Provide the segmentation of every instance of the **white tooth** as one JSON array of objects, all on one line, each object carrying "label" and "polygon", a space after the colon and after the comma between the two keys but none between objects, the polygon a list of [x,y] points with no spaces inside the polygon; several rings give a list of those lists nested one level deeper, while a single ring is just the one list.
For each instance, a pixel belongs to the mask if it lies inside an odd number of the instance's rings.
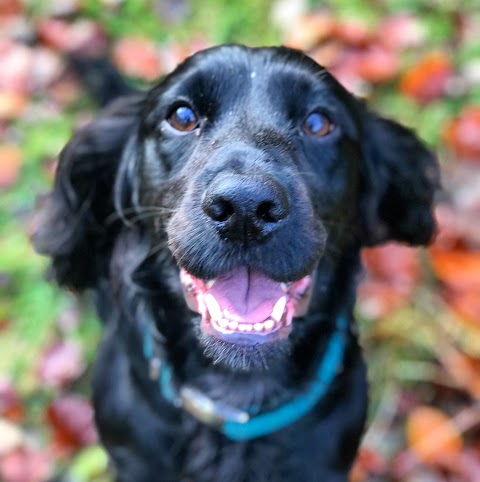
[{"label": "white tooth", "polygon": [[218,320],[222,318],[222,311],[220,306],[214,296],[210,294],[205,294],[204,297],[205,303],[210,313],[211,318],[214,320]]},{"label": "white tooth", "polygon": [[287,298],[283,295],[277,302],[272,310],[271,316],[274,320],[279,321],[280,321],[283,315],[285,307],[287,302]]},{"label": "white tooth", "polygon": [[247,329],[247,325],[245,324],[239,324],[238,327],[239,330],[242,331],[246,331]]},{"label": "white tooth", "polygon": [[253,329],[252,325],[250,324],[246,324],[245,326],[246,328],[244,329],[248,332],[251,332]]},{"label": "white tooth", "polygon": [[207,289],[211,289],[215,283],[216,281],[216,279],[213,279],[206,282],[206,285]]},{"label": "white tooth", "polygon": [[223,318],[222,318],[217,321],[217,322],[220,327],[225,328],[227,327],[229,323],[227,319]]},{"label": "white tooth", "polygon": [[253,327],[255,331],[261,332],[263,330],[264,324],[262,323],[255,323]]},{"label": "white tooth", "polygon": [[288,291],[288,285],[287,287],[286,283],[282,283],[284,282],[280,283],[280,286],[283,292],[287,293]]},{"label": "white tooth", "polygon": [[238,322],[236,321],[231,321],[228,323],[228,327],[233,330],[237,329],[238,325]]},{"label": "white tooth", "polygon": [[267,319],[263,324],[265,328],[267,331],[272,330],[275,325],[275,324],[274,320],[270,319]]}]

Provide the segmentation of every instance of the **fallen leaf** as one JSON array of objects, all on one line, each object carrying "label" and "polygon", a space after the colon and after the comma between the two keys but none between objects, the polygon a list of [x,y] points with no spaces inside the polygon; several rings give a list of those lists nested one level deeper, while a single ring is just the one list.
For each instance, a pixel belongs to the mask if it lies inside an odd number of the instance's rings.
[{"label": "fallen leaf", "polygon": [[406,434],[408,446],[413,453],[424,463],[428,465],[436,465],[441,463],[443,457],[453,457],[458,455],[463,447],[463,438],[453,422],[445,413],[438,409],[428,406],[418,406],[408,416],[406,422]]},{"label": "fallen leaf", "polygon": [[42,355],[38,367],[38,373],[41,381],[50,386],[59,388],[64,387],[71,382],[79,377],[85,369],[85,360],[78,344],[68,341],[61,341],[48,348]]},{"label": "fallen leaf", "polygon": [[443,130],[443,139],[447,146],[461,159],[471,161],[480,162],[480,106],[468,106],[463,109],[458,117],[447,122]]},{"label": "fallen leaf", "polygon": [[382,83],[390,81],[398,74],[400,66],[397,54],[393,51],[382,47],[378,45],[374,45],[362,51],[359,55],[357,59],[358,64],[356,69],[359,76],[368,81],[375,83]]},{"label": "fallen leaf", "polygon": [[383,19],[380,24],[377,31],[377,41],[389,49],[393,49],[398,50],[408,48],[418,47],[424,42],[426,35],[426,30],[415,16],[403,13],[396,15],[390,16]]},{"label": "fallen leaf", "polygon": [[401,78],[399,88],[402,93],[415,99],[420,102],[426,103],[444,96],[447,83],[454,73],[452,63],[449,56],[442,52],[432,52],[422,58],[414,65],[405,72]]},{"label": "fallen leaf", "polygon": [[21,0],[0,0],[0,17],[6,17],[16,15],[21,13],[23,9]]},{"label": "fallen leaf", "polygon": [[413,284],[419,281],[421,276],[421,270],[418,255],[418,250],[398,243],[391,242],[378,247],[362,249],[362,260],[368,273],[375,277],[401,284]]},{"label": "fallen leaf", "polygon": [[322,13],[308,14],[300,17],[291,27],[285,38],[285,45],[294,48],[308,51],[323,41],[331,37],[334,32],[336,25],[335,19],[329,13],[323,12]]},{"label": "fallen leaf", "polygon": [[52,468],[52,456],[45,450],[36,450],[25,448],[18,448],[0,457],[0,479],[3,482],[44,482],[51,476]]},{"label": "fallen leaf", "polygon": [[359,20],[352,18],[339,21],[335,24],[333,35],[334,37],[348,45],[356,47],[362,47],[367,45],[373,38],[372,29],[365,23]]},{"label": "fallen leaf", "polygon": [[90,403],[83,397],[76,395],[64,395],[51,402],[47,410],[47,418],[54,432],[54,439],[58,449],[67,451],[95,443],[97,440],[97,436],[93,420],[93,410]]},{"label": "fallen leaf", "polygon": [[73,53],[85,55],[101,55],[106,49],[106,36],[99,24],[91,20],[83,19],[78,20],[72,23],[56,18],[46,18],[39,21],[37,25],[37,29],[38,35],[41,41],[50,47],[61,52]]},{"label": "fallen leaf", "polygon": [[464,248],[444,249],[433,244],[428,250],[433,270],[437,277],[445,284],[457,291],[469,290],[474,288],[480,290],[480,251],[472,250]]},{"label": "fallen leaf", "polygon": [[23,155],[21,149],[17,146],[9,144],[0,145],[0,188],[4,188],[12,186],[17,180],[19,176],[22,165],[22,159]]},{"label": "fallen leaf", "polygon": [[27,104],[27,97],[24,93],[12,90],[4,90],[0,92],[0,120],[11,120],[16,118],[20,116],[24,109]]},{"label": "fallen leaf", "polygon": [[18,421],[23,418],[24,412],[20,397],[13,385],[10,381],[5,378],[0,378],[0,416],[8,419],[14,421]]},{"label": "fallen leaf", "polygon": [[124,38],[117,41],[114,46],[112,55],[114,63],[123,72],[128,75],[141,78],[149,81],[156,80],[162,74],[163,70],[159,53],[155,45],[149,40],[145,38]]},{"label": "fallen leaf", "polygon": [[0,39],[0,70],[2,74],[0,77],[0,90],[4,91],[27,92],[31,81],[31,74],[33,58],[32,50],[24,45],[4,39]]},{"label": "fallen leaf", "polygon": [[438,350],[438,355],[442,364],[444,365],[450,375],[457,384],[465,389],[474,397],[480,400],[480,360],[471,357],[449,346],[445,346],[440,350]]}]

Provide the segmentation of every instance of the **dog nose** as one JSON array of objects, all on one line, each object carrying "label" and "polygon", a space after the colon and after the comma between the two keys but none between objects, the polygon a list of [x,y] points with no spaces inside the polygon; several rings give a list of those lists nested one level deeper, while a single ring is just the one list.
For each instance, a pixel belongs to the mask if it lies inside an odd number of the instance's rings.
[{"label": "dog nose", "polygon": [[290,213],[290,203],[286,189],[269,176],[251,176],[230,174],[217,177],[208,187],[203,196],[202,205],[204,212],[213,220],[220,235],[228,239],[244,242],[261,241],[273,233]]}]

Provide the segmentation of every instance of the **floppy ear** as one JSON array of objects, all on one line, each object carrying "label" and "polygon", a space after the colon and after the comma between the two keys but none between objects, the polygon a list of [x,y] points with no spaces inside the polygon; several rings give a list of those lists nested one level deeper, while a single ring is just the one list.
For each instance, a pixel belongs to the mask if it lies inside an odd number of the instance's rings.
[{"label": "floppy ear", "polygon": [[363,189],[361,211],[361,236],[364,244],[370,246],[389,240],[396,240],[414,245],[428,243],[435,230],[435,222],[432,214],[434,194],[440,185],[440,174],[436,158],[416,136],[413,132],[397,123],[368,112],[364,112],[364,126],[362,147],[363,155]]},{"label": "floppy ear", "polygon": [[61,153],[53,190],[42,202],[34,222],[36,230],[33,235],[32,240],[35,248],[39,253],[51,256],[53,274],[58,283],[76,289],[83,289],[94,285],[101,276],[107,273],[113,241],[122,223],[115,214],[114,201],[114,190],[119,191],[119,197],[125,197],[124,189],[129,189],[125,179],[114,188],[122,158],[131,154],[125,150],[125,145],[134,139],[140,111],[142,106],[143,96],[137,95],[120,99],[109,106],[98,118],[75,134]]}]

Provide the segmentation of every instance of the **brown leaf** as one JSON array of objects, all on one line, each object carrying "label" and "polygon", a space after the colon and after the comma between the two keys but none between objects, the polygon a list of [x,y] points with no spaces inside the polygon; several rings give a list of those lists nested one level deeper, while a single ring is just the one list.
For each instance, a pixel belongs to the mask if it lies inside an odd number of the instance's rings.
[{"label": "brown leaf", "polygon": [[155,45],[149,40],[145,38],[124,38],[116,42],[113,51],[113,60],[117,67],[126,74],[132,76],[141,78],[150,81],[157,79],[163,72],[159,54]]},{"label": "brown leaf", "polygon": [[406,422],[406,434],[408,446],[415,455],[424,463],[428,465],[434,465],[441,464],[443,458],[458,456],[463,446],[463,438],[453,422],[445,413],[438,409],[427,406],[419,406],[412,411],[409,415]]},{"label": "brown leaf", "polygon": [[97,436],[93,421],[93,410],[90,403],[85,399],[77,395],[66,395],[58,398],[49,405],[47,411],[47,419],[51,425],[54,432],[54,439],[58,449],[67,451],[95,443],[97,440]]},{"label": "brown leaf", "polygon": [[80,376],[85,369],[85,363],[82,352],[77,344],[69,341],[61,341],[48,348],[43,354],[39,362],[38,373],[41,380],[47,385],[60,388],[65,386]]},{"label": "brown leaf", "polygon": [[405,72],[400,81],[399,87],[401,92],[406,95],[414,98],[420,102],[426,103],[442,97],[445,93],[446,86],[448,81],[453,75],[453,67],[450,59],[444,52],[433,52],[421,58],[418,62]]},{"label": "brown leaf", "polygon": [[19,176],[22,163],[22,150],[17,146],[8,144],[0,145],[0,188],[4,188],[12,186],[17,180]]},{"label": "brown leaf", "polygon": [[448,122],[443,129],[443,139],[447,146],[461,159],[478,162],[480,162],[480,106],[465,106],[458,117]]}]

